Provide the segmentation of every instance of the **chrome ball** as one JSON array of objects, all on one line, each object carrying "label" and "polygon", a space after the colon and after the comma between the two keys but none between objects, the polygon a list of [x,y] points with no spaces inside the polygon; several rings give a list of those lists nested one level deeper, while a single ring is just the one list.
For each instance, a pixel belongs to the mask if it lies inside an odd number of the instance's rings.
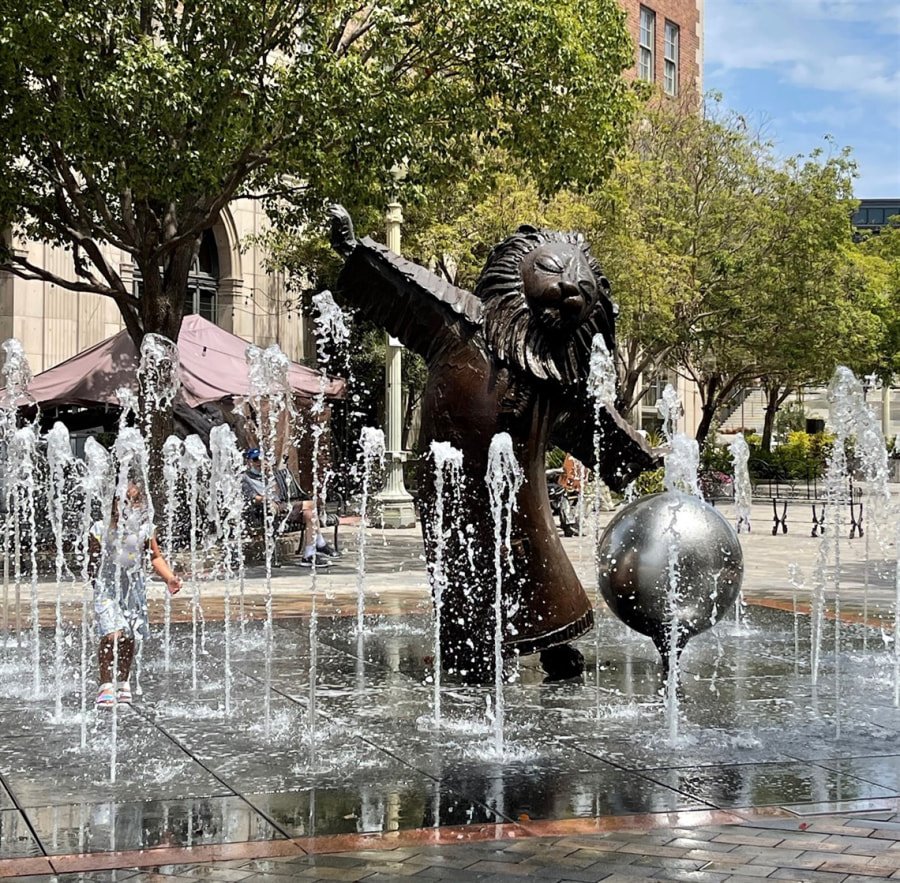
[{"label": "chrome ball", "polygon": [[714,625],[733,604],[739,593],[743,571],[743,554],[736,532],[716,509],[697,497],[679,492],[667,492],[645,496],[627,505],[613,517],[599,540],[599,586],[603,597],[613,613],[631,628],[652,638],[664,659],[671,633],[674,611],[678,624],[678,650],[690,639]]}]

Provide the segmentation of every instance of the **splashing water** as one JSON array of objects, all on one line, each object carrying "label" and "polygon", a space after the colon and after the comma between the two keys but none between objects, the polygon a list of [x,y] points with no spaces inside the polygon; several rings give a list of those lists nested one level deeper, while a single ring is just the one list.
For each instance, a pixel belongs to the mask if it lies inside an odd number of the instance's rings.
[{"label": "splashing water", "polygon": [[360,511],[360,522],[358,536],[358,551],[356,585],[357,589],[357,636],[362,636],[364,629],[365,592],[366,590],[365,547],[369,492],[373,469],[377,466],[383,467],[385,452],[385,439],[383,430],[371,427],[363,427],[360,436],[360,464],[362,473]]},{"label": "splashing water", "polygon": [[658,411],[663,420],[662,433],[667,440],[671,442],[677,431],[678,422],[684,415],[684,409],[676,391],[672,384],[667,384],[657,404]]},{"label": "splashing water", "polygon": [[671,440],[671,451],[665,460],[664,475],[664,487],[669,491],[680,491],[702,498],[699,482],[699,447],[697,441],[677,432]]},{"label": "splashing water", "polygon": [[[198,540],[201,490],[207,492],[209,487],[210,459],[202,439],[196,435],[190,435],[184,441],[184,465],[188,491],[190,526],[191,607],[192,621],[192,689],[196,692],[198,685],[199,652],[205,652],[205,621],[200,598]],[[198,625],[202,633],[198,648]]]},{"label": "splashing water", "polygon": [[5,644],[9,636],[9,566],[11,560],[15,562],[15,626],[17,647],[21,647],[21,597],[20,496],[16,489],[17,466],[11,456],[11,448],[17,427],[17,410],[20,399],[30,400],[26,389],[34,377],[20,342],[13,337],[2,343],[4,357],[3,366],[0,372],[4,388],[0,396],[0,479],[5,494],[4,507],[4,530],[3,600],[2,629]]},{"label": "splashing water", "polygon": [[679,723],[679,705],[678,696],[679,670],[680,594],[680,554],[681,538],[676,525],[680,502],[677,494],[673,494],[672,501],[669,505],[670,523],[662,532],[668,536],[667,549],[667,605],[669,609],[669,627],[666,696],[666,707],[669,741],[670,745],[675,745],[678,737]]},{"label": "splashing water", "polygon": [[[126,513],[129,487],[132,482],[143,489],[146,508],[141,519],[152,526],[154,519],[152,499],[145,491],[149,486],[149,468],[147,447],[143,437],[138,429],[121,425],[114,446],[114,453],[118,466],[115,494],[120,515],[117,521],[117,547],[121,549],[125,547]],[[109,782],[115,783],[117,775],[118,715],[118,697],[111,708],[110,737]],[[118,678],[119,664],[119,640],[113,640],[112,672],[114,680]],[[114,586],[119,587],[122,579],[122,556],[115,555],[115,567]],[[123,414],[125,410],[124,402],[129,400],[126,396],[123,402]],[[119,389],[116,395],[128,391]],[[134,635],[136,643],[139,636]],[[144,566],[150,562],[145,561]]]},{"label": "splashing water", "polygon": [[140,362],[137,373],[140,388],[146,411],[151,409],[164,410],[171,408],[181,386],[178,351],[175,343],[165,336],[149,332],[143,336],[140,351]]},{"label": "splashing water", "polygon": [[15,338],[10,338],[3,342],[4,363],[0,373],[2,377],[4,389],[3,397],[6,403],[14,406],[19,398],[27,395],[27,388],[34,377],[20,341]]},{"label": "splashing water", "polygon": [[[599,464],[601,457],[601,417],[604,407],[614,407],[616,384],[616,374],[614,360],[608,349],[602,334],[597,333],[593,338],[588,380],[588,393],[593,400],[593,443],[594,461]],[[599,478],[595,478],[594,492],[592,506],[594,560],[596,577],[595,619],[599,618],[603,603],[599,577],[601,565],[599,551],[600,533],[600,511],[601,499]],[[601,648],[600,643],[600,630],[595,628],[595,667],[596,713],[599,718],[601,712],[600,673]]]},{"label": "splashing water", "polygon": [[89,577],[89,545],[95,503],[99,507],[101,522],[109,525],[111,515],[113,474],[111,457],[106,449],[90,436],[85,443],[84,471],[82,480],[83,496],[83,506],[81,532],[83,594],[82,600],[81,649],[81,736],[80,744],[83,751],[87,746],[87,716],[88,648],[91,631],[91,613],[93,598],[92,586]]},{"label": "splashing water", "polygon": [[140,360],[137,370],[138,396],[142,411],[142,424],[145,437],[148,441],[153,438],[153,419],[155,414],[170,411],[181,386],[179,357],[176,344],[165,336],[149,332],[142,339],[140,350]]},{"label": "splashing water", "polygon": [[463,453],[447,442],[440,442],[432,440],[429,452],[434,462],[435,478],[435,501],[434,524],[430,526],[433,532],[434,558],[430,573],[434,603],[434,634],[433,721],[436,728],[441,726],[441,621],[444,591],[446,587],[446,573],[444,567],[444,553],[448,534],[452,528],[447,527],[445,521],[445,481],[449,482],[452,490],[456,490],[458,499],[463,477]]},{"label": "splashing water", "polygon": [[56,574],[55,628],[54,643],[54,672],[55,716],[60,720],[62,713],[64,650],[64,629],[62,611],[62,583],[64,573],[67,569],[64,554],[64,491],[67,467],[71,467],[74,462],[68,429],[61,422],[56,422],[47,435],[47,456],[49,471],[49,508],[50,520],[56,546],[55,568]]},{"label": "splashing water", "polygon": [[[503,598],[503,553],[511,550],[512,515],[517,506],[516,497],[525,477],[515,455],[512,440],[508,433],[498,433],[493,438],[489,447],[486,479],[494,528],[495,551],[494,558],[495,570],[494,617],[494,683],[495,689],[494,712],[494,746],[498,756],[502,756],[504,745],[504,719],[503,668],[502,647],[504,623]],[[512,559],[508,555],[509,566],[512,570]]]},{"label": "splashing water", "polygon": [[811,679],[813,686],[818,683],[823,640],[826,606],[826,586],[830,564],[833,575],[835,626],[835,647],[840,647],[840,555],[839,540],[842,523],[842,498],[849,473],[846,452],[847,442],[855,427],[858,402],[863,396],[862,387],[848,367],[838,366],[828,387],[829,414],[828,425],[835,438],[826,463],[823,516],[829,527],[820,537],[813,583],[814,589],[813,604],[811,654]]},{"label": "splashing water", "polygon": [[266,646],[264,714],[267,735],[271,722],[271,664],[274,636],[272,601],[272,569],[275,541],[274,471],[276,467],[276,444],[279,419],[284,412],[293,415],[293,401],[288,376],[290,361],[278,346],[274,344],[264,350],[254,345],[248,346],[246,353],[248,376],[255,415],[257,437],[262,471],[263,501],[262,505],[265,567],[265,603],[266,615],[265,628]]},{"label": "splashing water", "polygon": [[610,353],[602,334],[599,333],[593,336],[587,384],[588,393],[592,400],[600,406],[614,407],[616,395],[616,370],[613,355]]},{"label": "splashing water", "polygon": [[[678,420],[684,415],[684,409],[673,386],[668,383],[657,406],[663,421],[663,431],[670,443],[671,450],[665,461],[664,472],[664,486],[671,496],[669,506],[670,522],[663,532],[667,537],[667,604],[669,615],[669,627],[666,694],[666,708],[669,744],[675,746],[679,728],[679,710],[678,689],[680,674],[679,646],[681,637],[681,537],[677,527],[678,512],[681,506],[682,493],[703,498],[699,486],[699,447],[696,441],[677,431]],[[736,611],[740,611],[740,597],[736,603]]]},{"label": "splashing water", "polygon": [[224,550],[225,574],[224,615],[225,648],[224,683],[224,709],[227,717],[231,712],[232,668],[231,663],[231,589],[236,570],[242,589],[244,570],[242,474],[243,462],[234,434],[226,424],[213,428],[210,434],[211,467],[210,480],[209,515],[216,528],[216,535]]},{"label": "splashing water", "polygon": [[[314,320],[314,332],[317,342],[317,353],[319,364],[319,389],[310,410],[314,420],[312,458],[312,491],[314,523],[318,531],[320,498],[325,499],[327,476],[320,478],[319,469],[320,447],[325,427],[321,419],[325,409],[325,395],[328,379],[327,372],[331,357],[330,348],[345,349],[349,341],[349,330],[343,313],[334,300],[330,292],[324,291],[312,297],[316,313]],[[318,577],[315,554],[313,556],[311,570],[311,602],[309,632],[310,649],[308,715],[309,746],[308,759],[310,768],[315,768],[316,758],[318,652],[317,635],[318,620],[317,603],[317,583]]]},{"label": "splashing water", "polygon": [[24,426],[14,432],[10,446],[10,463],[15,465],[11,470],[10,478],[14,485],[17,500],[16,511],[20,518],[23,512],[30,541],[32,639],[33,663],[33,690],[36,698],[41,692],[40,649],[40,630],[37,586],[36,519],[35,500],[36,488],[37,432],[34,426]]},{"label": "splashing water", "polygon": [[752,490],[748,466],[750,451],[743,433],[738,433],[729,446],[729,451],[732,458],[734,477],[734,500],[737,517],[737,532],[751,532],[751,510]]},{"label": "splashing water", "polygon": [[[184,446],[181,440],[174,436],[169,436],[164,442],[162,452],[162,469],[165,491],[165,527],[164,553],[167,561],[172,562],[175,546],[175,517],[177,506],[177,492],[184,455]],[[169,672],[171,658],[171,594],[167,591],[164,595],[164,671]]]}]

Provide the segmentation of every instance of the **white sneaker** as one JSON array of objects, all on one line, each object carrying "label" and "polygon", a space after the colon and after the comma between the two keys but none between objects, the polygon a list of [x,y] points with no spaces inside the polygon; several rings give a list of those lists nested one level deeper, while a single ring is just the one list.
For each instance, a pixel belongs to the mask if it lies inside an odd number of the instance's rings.
[{"label": "white sneaker", "polygon": [[311,568],[315,564],[316,568],[319,569],[327,568],[332,564],[331,560],[318,553],[312,555],[304,556],[299,563],[301,567]]},{"label": "white sneaker", "polygon": [[124,682],[119,685],[117,693],[117,701],[122,704],[132,704],[132,694],[129,682]]}]

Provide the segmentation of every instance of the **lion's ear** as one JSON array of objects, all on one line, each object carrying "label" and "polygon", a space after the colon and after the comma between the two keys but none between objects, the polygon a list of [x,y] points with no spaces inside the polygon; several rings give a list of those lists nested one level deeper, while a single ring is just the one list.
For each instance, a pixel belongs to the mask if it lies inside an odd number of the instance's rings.
[{"label": "lion's ear", "polygon": [[520,234],[531,235],[539,233],[539,228],[532,226],[534,225],[524,224],[518,227],[516,232]]}]

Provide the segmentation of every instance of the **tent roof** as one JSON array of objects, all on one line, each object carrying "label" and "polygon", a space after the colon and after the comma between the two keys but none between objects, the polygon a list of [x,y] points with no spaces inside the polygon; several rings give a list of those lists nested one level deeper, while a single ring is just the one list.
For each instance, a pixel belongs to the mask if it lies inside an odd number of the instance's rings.
[{"label": "tent roof", "polygon": [[[137,351],[127,331],[123,331],[36,376],[28,387],[27,398],[43,405],[75,405],[120,404],[115,391],[124,386],[137,392],[136,371],[139,361]],[[251,395],[246,358],[247,342],[197,315],[190,315],[183,318],[177,343],[179,355],[182,399],[191,407],[233,396]],[[295,394],[310,398],[320,393],[320,376],[318,372],[292,361],[289,371],[289,381]],[[326,396],[333,398],[344,396],[345,384],[343,379],[329,377],[324,390]]]}]

